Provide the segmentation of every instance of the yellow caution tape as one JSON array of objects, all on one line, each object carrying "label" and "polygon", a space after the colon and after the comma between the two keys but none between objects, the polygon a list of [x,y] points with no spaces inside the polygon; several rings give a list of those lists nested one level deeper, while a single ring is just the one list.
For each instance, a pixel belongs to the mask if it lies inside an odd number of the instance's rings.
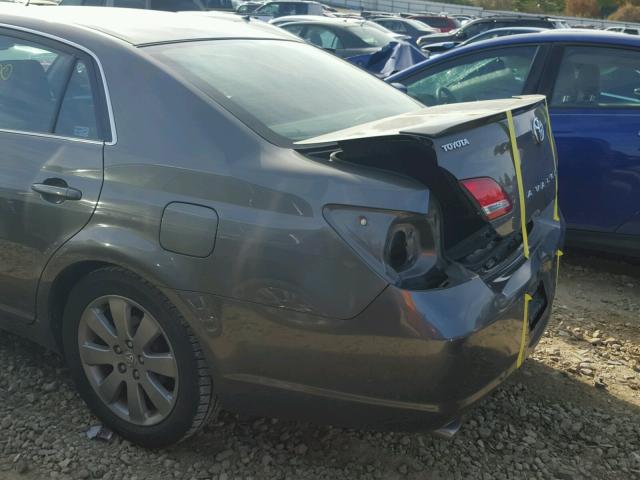
[{"label": "yellow caution tape", "polygon": [[529,258],[529,247],[526,223],[526,214],[525,197],[522,174],[520,157],[515,130],[512,112],[510,111],[506,111],[507,117],[509,133],[512,150],[512,154],[516,175],[519,199],[521,227],[523,242],[524,254],[525,258]]},{"label": "yellow caution tape", "polygon": [[556,255],[556,289],[557,287],[559,274],[560,262],[560,258],[563,254],[564,253],[560,250],[557,250]]},{"label": "yellow caution tape", "polygon": [[517,359],[516,368],[520,368],[524,361],[525,352],[526,348],[526,340],[528,328],[529,304],[533,297],[527,293],[525,293],[524,300],[524,311],[522,327],[520,346],[519,354]]},{"label": "yellow caution tape", "polygon": [[547,134],[551,148],[554,162],[555,196],[553,219],[556,221],[560,221],[559,213],[558,196],[558,163],[557,156],[554,139],[553,138],[551,126],[550,116],[547,103],[545,98],[545,114],[547,122]]}]

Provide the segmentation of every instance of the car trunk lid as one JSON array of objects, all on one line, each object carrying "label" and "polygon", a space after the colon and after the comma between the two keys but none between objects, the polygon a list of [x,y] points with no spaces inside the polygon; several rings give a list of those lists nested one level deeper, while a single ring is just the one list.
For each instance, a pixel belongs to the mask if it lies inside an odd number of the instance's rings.
[{"label": "car trunk lid", "polygon": [[[338,147],[331,155],[334,161],[355,163],[406,175],[419,180],[428,186],[442,211],[444,246],[449,256],[466,264],[475,270],[492,270],[518,250],[528,256],[528,236],[533,228],[533,220],[549,209],[556,197],[556,172],[553,139],[549,138],[548,117],[543,96],[533,95],[507,99],[438,106],[376,121],[296,143],[298,150]],[[492,179],[505,191],[514,208],[500,218],[490,219],[462,184],[464,180],[485,177]]]}]

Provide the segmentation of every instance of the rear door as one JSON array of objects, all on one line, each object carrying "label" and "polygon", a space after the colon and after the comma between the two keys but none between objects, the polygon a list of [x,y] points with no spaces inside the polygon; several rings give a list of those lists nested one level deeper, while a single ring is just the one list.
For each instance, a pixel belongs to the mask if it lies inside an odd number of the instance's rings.
[{"label": "rear door", "polygon": [[40,275],[52,254],[88,222],[96,206],[103,179],[103,140],[109,138],[107,123],[102,115],[105,103],[91,57],[64,44],[7,30],[0,30],[0,317],[31,321],[34,317],[36,291]]},{"label": "rear door", "polygon": [[558,148],[559,166],[559,188],[560,204],[569,228],[601,232],[614,232],[623,228],[640,210],[640,50],[586,45],[558,46],[550,63],[555,71],[552,76],[555,81],[549,92],[552,125]]}]

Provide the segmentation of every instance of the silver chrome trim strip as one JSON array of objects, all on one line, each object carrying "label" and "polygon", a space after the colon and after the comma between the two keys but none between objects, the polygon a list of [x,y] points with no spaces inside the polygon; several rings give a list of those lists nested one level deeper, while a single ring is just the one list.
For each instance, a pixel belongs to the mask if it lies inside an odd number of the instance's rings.
[{"label": "silver chrome trim strip", "polygon": [[108,144],[103,141],[86,139],[75,137],[70,137],[52,134],[43,133],[26,131],[18,130],[4,129],[0,128],[0,133],[5,133],[38,137],[57,139],[89,144],[98,144],[96,145]]},{"label": "silver chrome trim strip", "polygon": [[[103,67],[98,57],[94,52],[83,46],[69,40],[44,32],[24,27],[8,24],[0,23],[0,28],[28,33],[43,37],[65,44],[82,51],[92,57],[98,67],[103,86],[109,119],[109,123],[111,132],[111,140],[108,142],[98,142],[107,145],[115,145],[117,142],[117,135],[110,94]],[[28,132],[1,130],[0,131],[7,131],[13,133],[26,134],[40,136],[45,136],[51,138],[61,138],[69,140],[77,140],[85,142],[94,142],[94,141],[65,137],[52,134],[42,134],[35,132]]]}]

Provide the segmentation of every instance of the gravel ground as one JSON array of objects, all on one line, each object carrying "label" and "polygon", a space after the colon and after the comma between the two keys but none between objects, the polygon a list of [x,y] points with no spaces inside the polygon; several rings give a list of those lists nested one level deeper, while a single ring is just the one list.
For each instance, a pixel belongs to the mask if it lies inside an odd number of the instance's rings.
[{"label": "gravel ground", "polygon": [[99,478],[106,480],[179,479],[245,480],[252,479],[513,479],[572,479],[576,478],[627,479],[640,478],[640,266],[568,254],[562,267],[560,288],[551,325],[533,357],[510,380],[468,415],[458,436],[453,441],[439,440],[426,433],[383,433],[344,429],[263,418],[245,418],[225,413],[199,435],[171,449],[156,451],[142,450],[115,436],[110,442],[86,439],[85,430],[97,423],[75,393],[60,358],[14,336],[0,333],[0,478],[12,480],[69,479]]}]

